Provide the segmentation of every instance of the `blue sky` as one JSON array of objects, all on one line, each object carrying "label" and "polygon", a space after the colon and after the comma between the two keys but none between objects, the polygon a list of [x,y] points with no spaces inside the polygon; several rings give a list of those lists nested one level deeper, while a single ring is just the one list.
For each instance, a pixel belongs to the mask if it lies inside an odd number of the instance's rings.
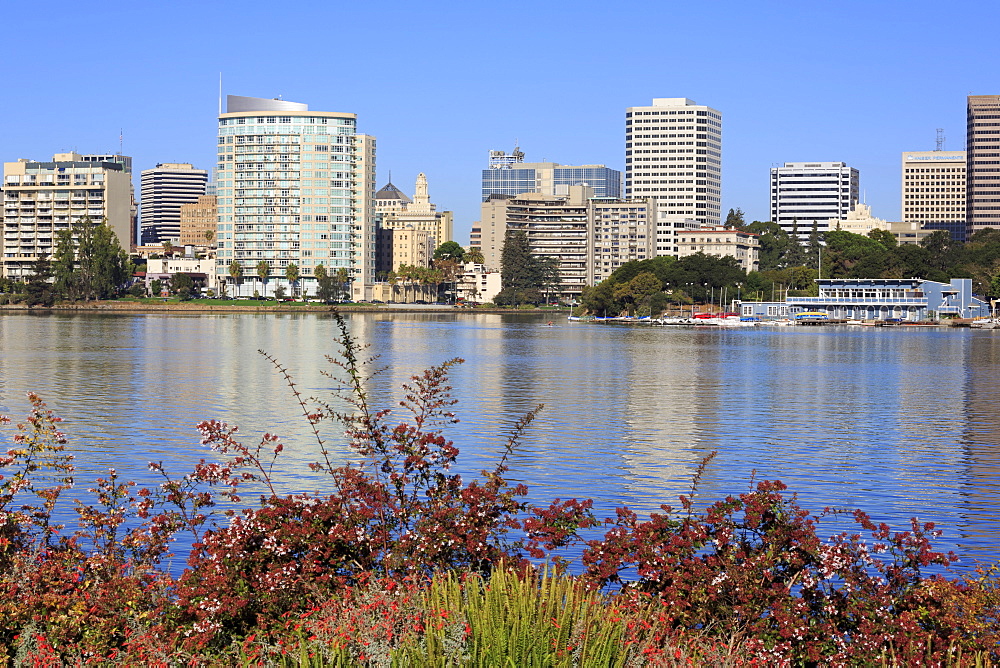
[{"label": "blue sky", "polygon": [[56,0],[47,4],[3,2],[2,19],[8,36],[0,106],[0,157],[7,162],[23,157],[44,160],[65,149],[88,153],[118,151],[120,129],[137,172],[161,162],[189,162],[210,170],[214,157],[219,72],[227,94],[276,97],[309,104],[312,110],[357,112],[361,131],[378,136],[378,186],[384,185],[390,169],[394,183],[410,195],[417,172],[427,173],[432,201],[456,213],[456,240],[466,246],[469,228],[479,213],[479,178],[490,149],[510,150],[517,138],[529,161],[602,164],[624,169],[624,110],[659,97],[688,97],[723,113],[723,211],[740,206],[750,219],[768,219],[768,167],[786,161],[844,161],[861,171],[861,186],[876,216],[899,220],[900,153],[935,148],[935,128],[945,128],[947,150],[964,149],[966,95],[1000,93],[996,29],[1000,12],[991,2],[776,2],[540,2],[470,3],[449,1],[357,3],[196,2],[140,3],[115,0],[94,4]]}]

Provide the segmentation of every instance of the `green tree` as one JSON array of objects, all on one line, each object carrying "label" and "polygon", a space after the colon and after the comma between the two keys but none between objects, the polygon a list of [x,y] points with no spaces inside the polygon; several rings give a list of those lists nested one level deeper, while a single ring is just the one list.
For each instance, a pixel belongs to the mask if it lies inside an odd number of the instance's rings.
[{"label": "green tree", "polygon": [[725,222],[725,227],[738,230],[743,230],[746,224],[744,218],[744,212],[739,208],[733,209],[731,208],[728,213]]},{"label": "green tree", "polygon": [[234,284],[234,286],[242,283],[243,268],[239,261],[235,259],[233,259],[228,268],[229,274]]},{"label": "green tree", "polygon": [[164,250],[164,257],[168,257],[172,256],[174,252],[174,248],[172,243],[170,240],[162,241],[162,246]]},{"label": "green tree", "polygon": [[798,242],[790,236],[788,232],[775,223],[755,221],[746,227],[746,231],[758,235],[759,247],[759,270],[762,271],[783,268],[789,265],[789,259],[794,253],[792,247],[794,243],[797,247]]},{"label": "green tree", "polygon": [[193,279],[188,273],[175,273],[170,280],[170,291],[177,296],[182,301],[190,300],[195,295],[196,291]]},{"label": "green tree", "polygon": [[483,253],[479,247],[470,247],[461,260],[466,263],[485,264],[485,259]]},{"label": "green tree", "polygon": [[25,303],[29,306],[52,306],[55,299],[50,281],[53,275],[48,257],[40,256],[34,264],[32,273],[27,279],[24,290],[25,294]]},{"label": "green tree", "polygon": [[654,295],[662,291],[662,285],[660,280],[653,272],[642,272],[627,282],[618,284],[613,291],[614,297],[637,310],[641,306],[648,306],[650,298]]},{"label": "green tree", "polygon": [[261,282],[260,293],[266,295],[266,285],[271,271],[269,263],[265,260],[260,260],[256,266],[256,273]]},{"label": "green tree", "polygon": [[524,231],[507,231],[501,259],[501,290],[494,300],[496,304],[506,305],[537,304],[541,302],[543,297],[540,287],[551,284],[558,271],[557,258],[532,255],[527,235]]},{"label": "green tree", "polygon": [[433,254],[433,260],[448,260],[461,261],[465,252],[461,245],[454,241],[446,241],[437,247]]},{"label": "green tree", "polygon": [[300,279],[300,274],[298,265],[294,263],[290,263],[286,268],[285,274],[287,280],[292,288],[292,297],[296,297],[296,289],[298,282]]},{"label": "green tree", "polygon": [[285,286],[279,284],[275,287],[274,291],[274,295],[276,300],[280,301],[284,299],[286,292]]},{"label": "green tree", "polygon": [[150,284],[150,292],[153,297],[159,297],[162,295],[163,287],[163,282],[159,279],[153,279]]},{"label": "green tree", "polygon": [[337,299],[342,300],[350,298],[350,285],[352,278],[349,270],[343,267],[339,267],[335,271],[332,276],[336,287],[339,292]]},{"label": "green tree", "polygon": [[335,279],[325,274],[317,280],[317,290],[316,297],[326,303],[330,303],[337,299],[339,292]]},{"label": "green tree", "polygon": [[57,241],[55,251],[53,255],[52,270],[54,277],[54,290],[65,299],[76,301],[79,297],[79,289],[76,265],[76,247],[72,229],[61,230],[57,235]]},{"label": "green tree", "polygon": [[71,230],[76,244],[76,259],[75,280],[79,294],[84,300],[105,299],[115,296],[126,284],[131,274],[132,266],[126,253],[120,246],[111,228],[102,222],[95,223],[87,216],[72,226]]},{"label": "green tree", "polygon": [[215,237],[215,231],[210,229],[205,231],[203,235],[206,241],[207,245],[211,246],[212,242]]}]

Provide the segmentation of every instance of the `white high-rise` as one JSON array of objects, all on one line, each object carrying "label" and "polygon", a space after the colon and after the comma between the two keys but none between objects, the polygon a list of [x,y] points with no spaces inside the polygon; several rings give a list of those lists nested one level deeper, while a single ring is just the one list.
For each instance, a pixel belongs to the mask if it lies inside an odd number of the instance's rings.
[{"label": "white high-rise", "polygon": [[848,214],[859,201],[859,171],[843,162],[786,162],[783,166],[771,168],[771,220],[788,233],[796,232],[801,241],[809,237],[814,223],[819,233],[831,230],[830,220],[846,220]]},{"label": "white high-rise", "polygon": [[[310,111],[305,103],[228,95],[226,112],[219,116],[218,181],[217,276],[227,280],[234,259],[242,268],[243,295],[255,289],[270,294],[278,284],[287,287],[286,270],[289,264],[296,264],[300,273],[299,287],[310,293],[316,293],[315,267],[322,263],[329,274],[344,267],[352,278],[352,297],[364,298],[373,275],[375,234],[371,205],[375,190],[375,138],[356,133],[356,114]],[[270,273],[268,281],[258,280],[257,266],[267,263]]]},{"label": "white high-rise", "polygon": [[700,225],[717,226],[721,220],[721,159],[722,117],[719,111],[686,98],[655,98],[651,106],[629,107],[626,112],[625,198],[652,198],[665,205],[665,216],[676,220],[693,219]]}]

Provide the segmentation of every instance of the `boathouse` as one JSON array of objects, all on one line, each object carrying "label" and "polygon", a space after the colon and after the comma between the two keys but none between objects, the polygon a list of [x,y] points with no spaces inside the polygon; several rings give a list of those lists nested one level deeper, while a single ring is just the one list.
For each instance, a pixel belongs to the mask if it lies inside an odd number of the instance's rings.
[{"label": "boathouse", "polygon": [[948,283],[913,278],[909,279],[818,279],[818,297],[787,297],[784,302],[739,302],[740,316],[765,319],[792,317],[797,313],[807,311],[825,312],[832,320],[845,320],[849,319],[868,320],[936,321],[942,318],[970,318],[990,316],[990,304],[972,295],[972,279],[953,279]]}]

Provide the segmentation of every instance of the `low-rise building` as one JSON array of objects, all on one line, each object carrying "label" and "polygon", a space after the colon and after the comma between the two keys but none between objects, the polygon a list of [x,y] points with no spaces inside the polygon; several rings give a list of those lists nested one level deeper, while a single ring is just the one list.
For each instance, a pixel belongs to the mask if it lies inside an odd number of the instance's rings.
[{"label": "low-rise building", "polygon": [[948,283],[911,278],[907,279],[817,279],[819,296],[811,297],[787,296],[784,302],[739,302],[740,314],[745,317],[773,318],[790,317],[802,312],[823,312],[831,319],[846,320],[850,319],[865,320],[937,321],[943,318],[967,318],[988,317],[991,312],[989,303],[973,296],[971,279],[953,279]]},{"label": "low-rise building", "polygon": [[183,273],[192,277],[195,286],[203,290],[217,290],[217,284],[215,269],[215,257],[196,258],[192,257],[158,257],[147,259],[145,281],[147,292],[151,291],[151,285],[154,280],[159,280],[165,284],[176,274]]},{"label": "low-rise building", "polygon": [[458,278],[456,283],[457,289],[457,298],[467,301],[483,303],[492,302],[494,298],[501,290],[501,279],[499,271],[487,269],[485,265],[472,263],[466,263],[463,272]]},{"label": "low-rise building", "polygon": [[702,228],[680,232],[677,236],[677,257],[681,258],[700,253],[717,257],[734,257],[746,272],[759,270],[759,235],[723,227],[713,228]]}]

